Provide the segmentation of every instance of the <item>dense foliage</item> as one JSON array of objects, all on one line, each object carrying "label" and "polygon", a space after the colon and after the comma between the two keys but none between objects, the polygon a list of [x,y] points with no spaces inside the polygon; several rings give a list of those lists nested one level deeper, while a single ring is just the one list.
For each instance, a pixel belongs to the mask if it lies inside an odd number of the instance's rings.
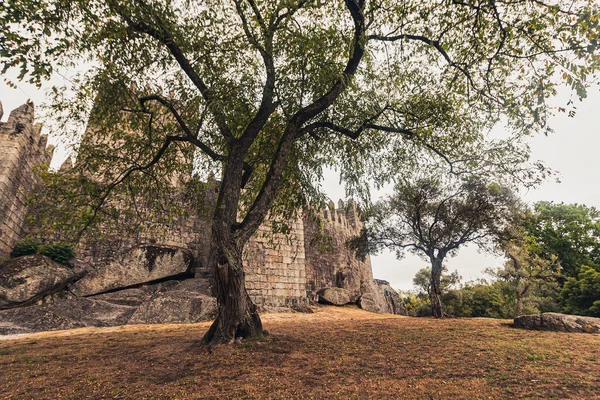
[{"label": "dense foliage", "polygon": [[538,297],[542,293],[543,297],[560,306],[564,312],[583,315],[598,315],[598,304],[600,304],[600,294],[595,279],[600,270],[600,214],[595,208],[577,204],[557,204],[549,202],[540,202],[535,204],[532,212],[522,219],[519,226],[513,229],[513,239],[503,241],[501,246],[509,259],[504,268],[497,271],[497,276],[511,287],[519,301],[526,299],[531,289],[533,298]]},{"label": "dense foliage", "polygon": [[565,283],[560,293],[560,300],[565,312],[575,314],[600,317],[600,271],[584,265],[580,269],[577,277],[569,277]]},{"label": "dense foliage", "polygon": [[528,235],[535,239],[535,246],[532,250],[541,257],[548,259],[553,255],[557,257],[562,268],[562,272],[565,277],[576,277],[582,265],[586,265],[600,272],[600,212],[593,207],[577,204],[558,204],[550,202],[539,202],[534,205],[532,218],[525,222],[525,229]]},{"label": "dense foliage", "polygon": [[[477,317],[510,319],[516,317],[517,303],[514,287],[500,278],[494,276],[490,279],[464,283],[458,282],[441,293],[440,298],[444,306],[444,310],[447,315],[457,317]],[[535,314],[543,312],[558,312],[562,310],[557,303],[557,291],[542,287],[534,286],[523,299],[522,314]],[[429,292],[424,291],[415,281],[415,289],[411,292],[400,292],[410,315],[419,316],[431,316],[432,314]],[[445,274],[442,277],[442,282],[455,279]],[[425,276],[422,270],[415,276],[415,280]]]},{"label": "dense foliage", "polygon": [[[447,313],[454,316],[477,317],[512,318],[519,315],[546,312],[557,312],[600,317],[600,273],[596,264],[599,247],[598,213],[595,208],[576,204],[571,205],[541,202],[534,205],[533,210],[515,209],[512,221],[496,238],[499,248],[505,255],[507,259],[503,267],[486,271],[491,275],[491,279],[461,284],[457,271],[451,275],[443,274],[441,280],[443,289],[440,297]],[[406,301],[414,315],[431,315],[429,308],[427,270],[420,270],[413,279],[417,295],[406,295]],[[591,262],[595,267],[588,266],[584,262]],[[453,287],[449,288],[447,282],[452,282]],[[567,265],[566,271],[562,266]]]}]

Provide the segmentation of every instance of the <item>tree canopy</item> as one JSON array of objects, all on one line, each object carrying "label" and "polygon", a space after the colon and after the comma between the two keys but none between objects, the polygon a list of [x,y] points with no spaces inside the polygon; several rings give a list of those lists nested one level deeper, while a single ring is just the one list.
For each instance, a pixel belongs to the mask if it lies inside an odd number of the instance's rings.
[{"label": "tree canopy", "polygon": [[547,259],[555,255],[560,263],[565,277],[577,277],[581,265],[586,265],[600,271],[600,213],[593,207],[577,204],[558,204],[550,202],[539,202],[534,205],[533,217],[525,225],[526,233],[531,236],[534,243],[533,251]]},{"label": "tree canopy", "polygon": [[351,244],[359,254],[376,253],[385,248],[395,250],[398,257],[409,251],[431,261],[431,300],[434,316],[443,317],[440,300],[442,271],[445,257],[457,254],[460,247],[468,243],[472,243],[482,246],[492,243],[498,233],[506,229],[519,202],[511,190],[494,183],[488,183],[478,178],[470,177],[458,180],[432,176],[412,180],[406,179],[395,186],[394,194],[375,204],[369,212],[367,225],[361,237],[354,239]]}]

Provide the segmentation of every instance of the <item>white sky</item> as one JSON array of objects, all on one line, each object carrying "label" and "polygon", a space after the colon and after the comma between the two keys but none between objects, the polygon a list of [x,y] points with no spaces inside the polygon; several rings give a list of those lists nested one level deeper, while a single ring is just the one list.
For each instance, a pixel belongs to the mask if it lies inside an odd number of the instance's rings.
[{"label": "white sky", "polygon": [[[532,151],[532,159],[541,160],[549,167],[559,172],[561,183],[550,181],[546,182],[540,187],[525,194],[524,199],[531,203],[542,200],[570,203],[580,203],[600,208],[600,120],[595,113],[600,112],[600,92],[595,87],[584,102],[577,104],[578,110],[575,118],[570,118],[561,113],[549,122],[556,132],[547,137],[541,136],[532,138],[530,144]],[[397,260],[391,252],[372,258],[374,277],[387,280],[397,289],[408,290],[412,288],[412,279],[417,271],[428,264],[416,256],[407,255],[403,260]],[[485,277],[482,272],[485,268],[502,266],[503,261],[501,257],[479,253],[475,247],[466,247],[461,249],[458,256],[447,261],[449,271],[458,270],[464,281]],[[37,105],[44,102],[44,92],[30,85],[18,83],[18,89],[9,88],[4,82],[0,82],[0,98],[5,114],[1,121],[6,121],[10,112],[30,99]],[[336,201],[345,196],[344,190],[338,183],[339,179],[335,172],[331,171],[326,174],[326,180],[323,185],[328,195]],[[60,165],[65,156],[60,149],[55,154],[54,165]],[[49,143],[56,144],[56,137],[50,132]],[[13,74],[2,78],[15,81]],[[56,78],[53,83],[60,85],[61,78]],[[558,103],[567,103],[559,99]]]}]

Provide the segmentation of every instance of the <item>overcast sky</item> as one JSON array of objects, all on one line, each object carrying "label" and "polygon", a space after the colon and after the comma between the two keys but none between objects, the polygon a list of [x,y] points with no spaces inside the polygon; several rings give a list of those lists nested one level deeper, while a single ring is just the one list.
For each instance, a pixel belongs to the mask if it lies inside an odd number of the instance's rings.
[{"label": "overcast sky", "polygon": [[[570,203],[579,203],[600,208],[600,91],[595,87],[584,102],[577,104],[577,115],[572,119],[561,113],[549,122],[556,132],[546,137],[542,135],[531,139],[532,159],[541,160],[549,167],[559,172],[561,182],[547,181],[540,187],[524,194],[524,199],[530,203],[542,200]],[[397,289],[408,290],[412,288],[412,279],[418,270],[428,264],[417,256],[408,256],[398,261],[392,253],[372,257],[374,277],[387,280]],[[503,258],[492,255],[478,253],[476,248],[466,247],[461,249],[458,256],[448,260],[447,265],[450,271],[458,270],[464,281],[472,280],[483,277],[483,269],[502,266]],[[40,105],[44,100],[44,92],[26,84],[18,83],[18,89],[9,88],[4,82],[0,82],[0,97],[4,110],[3,122],[7,120],[9,112],[29,100]],[[326,181],[323,186],[330,197],[337,203],[337,199],[344,197],[344,189],[338,183],[339,179],[335,172],[331,171],[326,176]],[[56,153],[54,164],[60,165],[65,156],[60,148]],[[56,139],[51,132],[43,131],[50,134],[50,144],[56,144]],[[559,98],[556,103],[564,105],[568,100]],[[63,84],[57,77],[53,84]],[[14,80],[14,76],[6,76],[5,79]]]}]

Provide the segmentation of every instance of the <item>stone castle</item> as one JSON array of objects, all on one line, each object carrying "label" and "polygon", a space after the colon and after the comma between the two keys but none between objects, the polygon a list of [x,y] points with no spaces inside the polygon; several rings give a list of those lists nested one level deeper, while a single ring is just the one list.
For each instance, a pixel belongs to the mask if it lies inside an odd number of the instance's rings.
[{"label": "stone castle", "polygon": [[[30,103],[23,105],[10,113],[8,120],[4,123],[0,122],[0,257],[6,257],[13,247],[22,237],[27,208],[25,203],[27,194],[31,191],[36,182],[35,168],[50,163],[53,152],[53,147],[47,147],[47,135],[41,135],[42,126],[34,121],[34,105]],[[3,113],[2,105],[0,103],[0,119],[2,119]]]},{"label": "stone castle", "polygon": [[[319,294],[328,289],[342,289],[349,302],[358,302],[362,297],[364,305],[373,301],[373,292],[384,293],[378,285],[385,285],[385,281],[373,281],[370,259],[360,260],[346,246],[347,240],[357,235],[364,226],[356,206],[352,201],[345,205],[341,200],[336,208],[332,202],[325,210],[300,213],[296,219],[287,223],[292,230],[286,234],[272,233],[271,221],[266,221],[246,246],[244,263],[247,291],[261,310],[286,310],[303,307],[319,299]],[[211,273],[206,266],[210,241],[210,221],[206,218],[192,213],[187,218],[173,221],[162,228],[163,234],[159,235],[151,229],[141,229],[133,235],[124,238],[120,235],[107,239],[88,238],[78,249],[78,256],[85,256],[85,262],[94,265],[88,276],[72,285],[70,293],[90,298],[141,284],[163,281],[168,278],[154,274],[145,278],[135,278],[111,269],[131,258],[131,250],[150,243],[154,246],[169,246],[185,250],[193,260],[185,271],[171,274],[177,279],[190,278],[210,280]],[[47,137],[41,135],[41,125],[34,123],[34,104],[26,104],[11,112],[8,122],[0,124],[0,258],[7,258],[14,245],[26,236],[27,207],[24,199],[37,183],[36,169],[43,165],[48,166],[54,149],[46,146]],[[386,308],[379,295],[377,309],[384,312],[396,312],[393,305]],[[117,278],[126,281],[131,278],[131,285],[116,282]],[[324,247],[322,238],[328,238]],[[152,273],[152,266],[146,266],[148,270]]]}]

